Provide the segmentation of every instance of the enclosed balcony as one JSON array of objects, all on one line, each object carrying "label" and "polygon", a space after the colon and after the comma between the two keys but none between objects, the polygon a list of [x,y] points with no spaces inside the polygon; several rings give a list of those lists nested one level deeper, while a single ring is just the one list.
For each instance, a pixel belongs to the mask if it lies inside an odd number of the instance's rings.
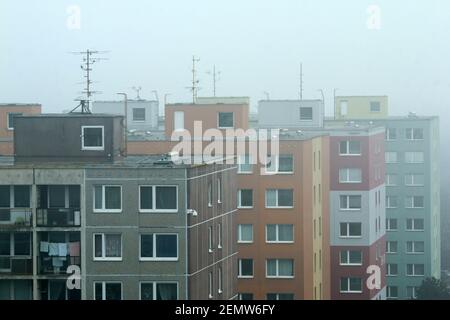
[{"label": "enclosed balcony", "polygon": [[21,275],[30,275],[33,273],[32,264],[32,238],[30,232],[0,232],[0,274]]},{"label": "enclosed balcony", "polygon": [[32,223],[32,212],[30,204],[31,192],[30,186],[24,185],[0,185],[0,230],[14,229],[27,227],[31,227]]},{"label": "enclosed balcony", "polygon": [[37,226],[42,227],[79,227],[81,224],[80,197],[80,185],[45,185],[43,186],[38,186],[38,207],[36,212],[37,216]]}]

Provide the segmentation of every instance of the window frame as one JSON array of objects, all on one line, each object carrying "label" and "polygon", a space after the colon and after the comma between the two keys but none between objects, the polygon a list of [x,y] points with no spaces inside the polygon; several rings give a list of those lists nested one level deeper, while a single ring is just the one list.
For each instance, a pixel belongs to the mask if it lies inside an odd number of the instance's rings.
[{"label": "window frame", "polygon": [[[339,255],[339,265],[342,266],[362,266],[363,264],[364,257],[363,256],[363,252],[360,250],[354,250],[347,249],[343,250],[340,250]],[[360,262],[356,263],[354,263],[350,262],[350,252],[352,251],[359,252],[360,256]],[[345,252],[346,254],[346,263],[342,263],[342,253]]]},{"label": "window frame", "polygon": [[[267,258],[266,261],[266,268],[265,275],[267,279],[291,279],[295,278],[295,266],[294,259],[288,258]],[[280,260],[284,260],[291,261],[292,263],[292,275],[290,276],[281,276],[279,275],[280,271],[279,264]],[[276,275],[268,275],[268,264],[269,260],[275,260],[276,262]]]},{"label": "window frame", "polygon": [[[250,279],[254,278],[254,259],[252,258],[239,258],[238,261],[238,278],[243,279]],[[242,275],[242,261],[245,260],[251,260],[252,262],[252,274],[250,275]]]},{"label": "window frame", "polygon": [[179,300],[179,285],[178,281],[139,281],[139,300],[142,300],[142,284],[152,284],[153,296],[153,300],[151,301],[156,301],[157,293],[157,284],[176,284],[177,291],[176,300]]},{"label": "window frame", "polygon": [[[286,223],[280,224],[275,224],[271,223],[273,224],[266,224],[265,227],[265,243],[270,244],[290,244],[294,243],[295,239],[295,234],[294,236],[295,229],[294,231],[294,226],[295,225]],[[279,240],[280,236],[279,227],[281,225],[288,225],[292,227],[292,240],[287,241],[283,240]],[[276,240],[268,240],[268,227],[269,225],[273,225],[275,226],[275,230]]]},{"label": "window frame", "polygon": [[[352,157],[357,156],[361,156],[362,154],[361,145],[361,141],[357,140],[343,140],[339,141],[339,155],[342,156],[348,156]],[[359,153],[350,153],[350,144],[352,143],[358,143],[359,145]],[[342,153],[341,146],[341,145],[344,141],[346,144],[346,153]]]},{"label": "window frame", "polygon": [[[253,189],[238,189],[238,204],[237,208],[240,209],[252,209],[254,208],[253,193]],[[242,191],[245,190],[250,190],[252,195],[252,205],[250,206],[242,206]]]},{"label": "window frame", "polygon": [[[233,111],[221,111],[217,112],[217,125],[218,129],[230,129],[235,128],[235,115]],[[223,114],[229,114],[231,113],[232,115],[232,126],[221,126],[220,123],[220,115]]]},{"label": "window frame", "polygon": [[[142,262],[151,261],[168,261],[166,262],[174,261],[178,261],[179,259],[179,237],[178,233],[162,233],[156,232],[154,233],[140,233],[139,236],[139,261],[144,261]],[[156,242],[157,235],[167,235],[176,236],[176,245],[177,243],[176,250],[176,257],[156,257],[156,252],[157,240]],[[152,247],[154,257],[142,257],[142,236],[146,236],[144,235],[150,236],[148,235],[152,235],[153,249]]]},{"label": "window frame", "polygon": [[[356,277],[344,277],[339,279],[340,280],[339,285],[339,291],[340,293],[351,294],[361,294],[363,291],[363,282],[361,278]],[[360,280],[360,284],[361,290],[351,290],[351,280],[352,278],[354,279],[358,279]],[[347,281],[347,288],[349,288],[345,291],[343,291],[341,287],[342,281],[344,279],[348,280]]]},{"label": "window frame", "polygon": [[[339,210],[342,211],[352,211],[350,212],[361,211],[362,209],[362,195],[358,194],[350,194],[352,195],[346,194],[342,194],[340,195],[339,196]],[[360,201],[360,207],[358,208],[350,208],[350,197],[359,197]],[[347,206],[346,207],[342,207],[342,197],[346,197]]]},{"label": "window frame", "polygon": [[[88,125],[86,126],[81,126],[81,147],[82,151],[104,151],[105,149],[105,130],[104,126],[98,125]],[[84,143],[85,132],[83,131],[86,129],[101,129],[102,131],[102,145],[100,146],[85,146]]]},{"label": "window frame", "polygon": [[[306,122],[310,122],[314,120],[314,111],[313,107],[305,107],[300,106],[299,109],[299,121]],[[311,110],[311,117],[306,119],[302,117],[302,109],[307,109]]]},{"label": "window frame", "polygon": [[[106,232],[95,232],[97,233],[93,233],[93,261],[106,261],[113,262],[123,261],[123,235],[122,233]],[[120,257],[106,257],[106,235],[120,235],[121,243],[120,253]],[[96,257],[96,239],[95,239],[97,235],[101,235],[102,239],[101,238],[102,248],[102,256],[100,257]]]},{"label": "window frame", "polygon": [[[362,169],[360,168],[340,168],[338,173],[339,175],[339,183],[342,184],[360,184],[363,182]],[[359,170],[360,174],[360,179],[361,180],[357,181],[350,180],[350,171],[352,170]],[[346,177],[347,179],[345,181],[341,180],[341,170],[346,170]]]},{"label": "window frame", "polygon": [[20,112],[7,112],[7,117],[6,115],[7,121],[7,130],[9,131],[13,131],[14,129],[14,127],[10,127],[10,115],[19,116],[23,116],[24,114]]},{"label": "window frame", "polygon": [[[294,208],[294,190],[292,189],[272,189],[270,188],[265,190],[265,208],[270,209],[290,209]],[[280,206],[279,203],[279,190],[290,190],[292,193],[292,205],[290,206]],[[273,206],[268,205],[267,200],[268,199],[267,194],[269,190],[274,190],[276,191],[276,195],[275,200],[276,200],[276,204],[277,205]]]},{"label": "window frame", "polygon": [[[108,184],[106,185],[102,185],[96,184],[98,185],[93,185],[93,212],[96,213],[122,213],[123,209],[123,194],[122,185],[112,185]],[[107,209],[105,208],[106,204],[106,199],[105,195],[106,193],[105,189],[108,187],[119,187],[120,189],[120,209]],[[99,186],[103,187],[102,188],[102,208],[99,209],[95,208],[96,187],[98,187]]]},{"label": "window frame", "polygon": [[106,285],[109,284],[120,284],[121,292],[121,296],[119,301],[122,301],[123,299],[123,282],[121,281],[94,281],[93,284],[93,300],[96,300],[95,298],[96,296],[96,284],[101,283],[102,285],[102,300],[97,300],[98,301],[113,301],[111,300],[106,300]]},{"label": "window frame", "polygon": [[[178,189],[178,185],[139,185],[138,188],[139,213],[178,213],[179,210],[178,205],[179,198]],[[176,201],[176,209],[157,209],[156,207],[157,203],[156,202],[156,191],[157,187],[175,187]],[[141,188],[143,187],[152,187],[152,209],[142,209],[141,206]]]},{"label": "window frame", "polygon": [[[339,225],[339,238],[344,239],[361,239],[363,236],[363,232],[362,223],[360,222],[340,222]],[[350,235],[350,224],[360,224],[361,234],[357,236],[354,236]],[[341,233],[341,225],[344,224],[347,226],[346,229],[346,235],[343,236]]]},{"label": "window frame", "polygon": [[[250,244],[254,242],[254,229],[253,224],[245,223],[241,224],[238,224],[237,233],[238,231],[237,239],[237,243],[242,244]],[[242,240],[242,226],[251,226],[252,231],[251,236],[252,234],[251,240]]]}]

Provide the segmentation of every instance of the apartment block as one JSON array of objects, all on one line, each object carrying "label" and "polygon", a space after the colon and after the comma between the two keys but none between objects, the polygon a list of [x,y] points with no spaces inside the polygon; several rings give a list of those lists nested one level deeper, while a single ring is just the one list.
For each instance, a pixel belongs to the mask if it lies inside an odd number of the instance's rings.
[{"label": "apartment block", "polygon": [[[236,206],[236,166],[223,164],[220,158],[212,158],[206,163],[192,165],[189,158],[176,164],[164,155],[125,157],[122,151],[124,131],[114,125],[122,122],[119,116],[77,115],[23,117],[17,127],[16,158],[2,158],[0,169],[0,263],[0,299],[30,299],[59,300],[74,299],[103,300],[134,299],[157,300],[180,299],[231,299],[236,297],[236,276],[237,256],[234,237]],[[68,271],[79,274],[79,289],[68,287]],[[41,141],[45,132],[52,138],[52,148]],[[71,141],[72,149],[62,149],[63,141]],[[22,147],[21,142],[35,147],[30,150]]]},{"label": "apartment block", "polygon": [[[360,108],[359,112],[364,113],[362,117],[336,121],[331,120],[327,121],[335,124],[340,121],[344,125],[369,125],[385,127],[386,197],[386,256],[387,290],[386,294],[388,299],[410,299],[415,297],[417,288],[426,277],[440,278],[440,181],[439,150],[439,118],[434,116],[419,116],[413,113],[406,116],[379,116],[371,118],[371,113],[364,112],[369,102],[373,101],[375,97],[358,98],[353,101],[350,97],[338,98],[337,103],[343,99]],[[381,105],[384,98],[380,98]]]},{"label": "apartment block", "polygon": [[8,103],[1,103],[0,106],[0,156],[9,155],[13,155],[14,153],[13,141],[15,122],[15,117],[32,114],[41,114],[41,104]]}]

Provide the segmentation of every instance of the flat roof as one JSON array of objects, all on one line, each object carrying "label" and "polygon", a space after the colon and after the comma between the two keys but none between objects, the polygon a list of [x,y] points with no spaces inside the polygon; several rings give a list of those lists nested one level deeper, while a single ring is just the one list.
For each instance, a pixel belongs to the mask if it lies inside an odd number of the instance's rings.
[{"label": "flat roof", "polygon": [[41,104],[39,103],[0,103],[0,107],[22,107],[37,106],[41,106]]},{"label": "flat roof", "polygon": [[87,118],[85,117],[98,118],[104,118],[122,117],[124,116],[120,115],[101,113],[42,113],[40,114],[29,114],[23,115],[20,117],[27,118],[69,118],[82,117]]},{"label": "flat roof", "polygon": [[327,117],[324,119],[325,121],[348,122],[356,122],[361,121],[365,122],[370,121],[376,122],[391,121],[415,120],[422,120],[439,119],[439,116],[434,115],[430,116],[412,115],[411,116],[407,115],[405,116],[390,116],[382,118],[348,118],[334,119],[334,117]]}]

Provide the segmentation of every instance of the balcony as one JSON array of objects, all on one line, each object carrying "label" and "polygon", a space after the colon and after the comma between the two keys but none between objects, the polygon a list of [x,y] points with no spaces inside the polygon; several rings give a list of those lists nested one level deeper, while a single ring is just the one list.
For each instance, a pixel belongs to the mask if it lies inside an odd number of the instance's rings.
[{"label": "balcony", "polygon": [[31,227],[32,223],[32,210],[29,208],[0,208],[0,229],[10,229],[27,227]]},{"label": "balcony", "polygon": [[32,261],[32,257],[26,256],[0,256],[0,274],[21,275],[32,275],[33,273]]},{"label": "balcony", "polygon": [[79,227],[81,224],[81,214],[79,208],[50,208],[46,209],[37,209],[37,226],[44,227]]},{"label": "balcony", "polygon": [[40,255],[38,262],[38,273],[41,275],[66,275],[67,268],[72,265],[81,266],[81,260],[80,256],[44,256]]}]

